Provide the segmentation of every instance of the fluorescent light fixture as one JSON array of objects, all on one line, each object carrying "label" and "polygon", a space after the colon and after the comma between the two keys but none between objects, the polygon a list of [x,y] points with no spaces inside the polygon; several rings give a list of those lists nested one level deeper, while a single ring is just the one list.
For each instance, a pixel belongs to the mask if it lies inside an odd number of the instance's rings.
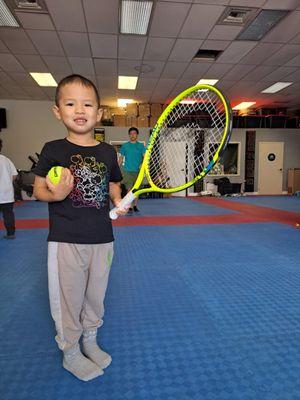
[{"label": "fluorescent light fixture", "polygon": [[194,100],[187,100],[189,99],[180,101],[180,104],[185,104],[192,105],[196,103],[196,101]]},{"label": "fluorescent light fixture", "polygon": [[0,26],[19,27],[19,25],[15,18],[8,7],[7,6],[4,0],[0,0]]},{"label": "fluorescent light fixture", "polygon": [[135,101],[132,99],[118,99],[117,102],[118,107],[125,107],[126,105],[127,104],[132,103]]},{"label": "fluorescent light fixture", "polygon": [[124,89],[135,90],[137,83],[138,77],[136,76],[119,76],[118,79],[118,89]]},{"label": "fluorescent light fixture", "polygon": [[30,74],[34,80],[38,83],[39,86],[48,87],[56,87],[57,85],[57,83],[53,77],[50,73],[36,73],[30,72]]},{"label": "fluorescent light fixture", "polygon": [[248,108],[255,104],[257,102],[242,102],[239,104],[234,107],[233,106],[233,110],[243,110]]},{"label": "fluorescent light fixture", "polygon": [[213,86],[220,80],[216,79],[200,79],[197,84],[197,85],[200,84],[207,84]]},{"label": "fluorescent light fixture", "polygon": [[276,83],[262,91],[261,93],[275,93],[291,85],[294,82],[278,82]]},{"label": "fluorescent light fixture", "polygon": [[153,1],[140,1],[126,0],[122,0],[121,5],[121,14],[120,33],[129,34],[146,35],[153,5]]}]

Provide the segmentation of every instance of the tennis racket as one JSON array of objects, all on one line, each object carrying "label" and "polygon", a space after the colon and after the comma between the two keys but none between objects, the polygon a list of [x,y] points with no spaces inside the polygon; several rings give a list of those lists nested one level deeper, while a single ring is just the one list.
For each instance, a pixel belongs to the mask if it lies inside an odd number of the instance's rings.
[{"label": "tennis racket", "polygon": [[[182,92],[168,105],[159,118],[151,134],[137,179],[133,187],[122,200],[119,207],[113,208],[110,212],[110,218],[115,220],[118,216],[116,210],[128,207],[134,199],[143,193],[152,192],[172,193],[183,190],[191,186],[204,177],[217,162],[224,151],[229,140],[232,129],[232,111],[229,103],[221,91],[214,87],[206,84],[201,84],[191,87]],[[148,187],[142,184],[145,177],[147,179]]]}]

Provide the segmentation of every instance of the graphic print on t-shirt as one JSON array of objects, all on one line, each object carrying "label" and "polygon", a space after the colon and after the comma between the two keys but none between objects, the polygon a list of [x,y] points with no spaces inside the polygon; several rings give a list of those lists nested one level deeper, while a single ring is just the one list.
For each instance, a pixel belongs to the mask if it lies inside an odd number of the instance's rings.
[{"label": "graphic print on t-shirt", "polygon": [[71,162],[70,169],[74,177],[74,187],[69,196],[72,200],[74,207],[95,207],[99,209],[106,204],[108,196],[108,171],[106,165],[103,163],[96,161],[95,157],[83,157],[78,154],[71,157]]}]

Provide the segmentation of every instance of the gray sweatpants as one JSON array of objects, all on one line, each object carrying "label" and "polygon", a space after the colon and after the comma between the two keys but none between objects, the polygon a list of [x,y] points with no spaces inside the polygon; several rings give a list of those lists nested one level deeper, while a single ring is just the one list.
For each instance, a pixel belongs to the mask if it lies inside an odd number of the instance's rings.
[{"label": "gray sweatpants", "polygon": [[49,242],[48,247],[48,280],[51,314],[54,319],[57,333],[56,340],[60,349],[65,350],[72,347],[78,342],[83,331],[96,329],[102,325],[102,318],[104,314],[104,301],[113,254],[113,243],[97,244],[92,245]]}]

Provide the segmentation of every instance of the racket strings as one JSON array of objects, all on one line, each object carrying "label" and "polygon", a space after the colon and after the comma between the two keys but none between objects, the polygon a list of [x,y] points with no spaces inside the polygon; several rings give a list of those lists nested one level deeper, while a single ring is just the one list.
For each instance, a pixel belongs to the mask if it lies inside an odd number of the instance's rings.
[{"label": "racket strings", "polygon": [[149,176],[155,185],[162,189],[179,187],[198,176],[202,173],[212,160],[219,148],[223,135],[226,122],[226,114],[224,105],[222,101],[216,93],[209,90],[198,90],[189,95],[173,108],[167,116],[153,142],[148,163],[148,170]]}]

